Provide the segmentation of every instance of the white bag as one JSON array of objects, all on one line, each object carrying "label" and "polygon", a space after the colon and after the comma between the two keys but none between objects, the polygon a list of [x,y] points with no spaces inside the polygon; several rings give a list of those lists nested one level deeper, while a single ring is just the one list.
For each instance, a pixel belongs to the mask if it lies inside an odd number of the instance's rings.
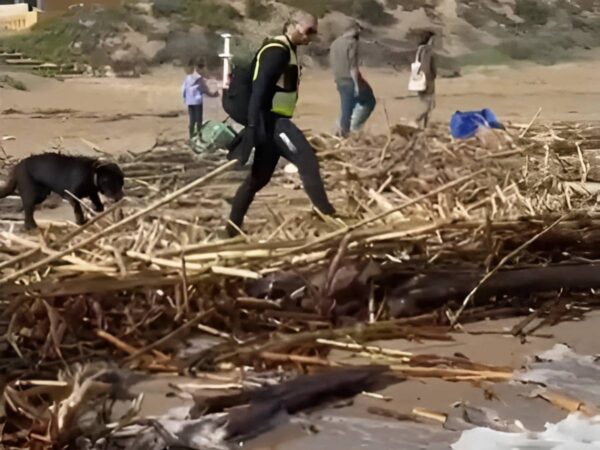
[{"label": "white bag", "polygon": [[425,73],[421,69],[421,63],[420,59],[423,48],[420,46],[417,51],[415,61],[411,65],[411,72],[409,80],[408,89],[411,92],[422,92],[426,90],[427,85],[427,81]]}]

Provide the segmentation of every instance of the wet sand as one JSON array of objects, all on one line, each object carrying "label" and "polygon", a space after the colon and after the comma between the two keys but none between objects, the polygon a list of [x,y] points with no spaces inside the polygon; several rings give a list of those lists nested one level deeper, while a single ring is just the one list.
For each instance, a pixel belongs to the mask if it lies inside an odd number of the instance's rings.
[{"label": "wet sand", "polygon": [[[372,415],[366,410],[370,407],[381,407],[408,415],[416,406],[452,416],[458,415],[453,405],[459,402],[495,411],[501,419],[511,422],[518,420],[527,428],[534,431],[543,431],[545,422],[557,422],[568,416],[566,412],[538,398],[528,398],[536,386],[517,383],[492,383],[448,382],[434,378],[430,379],[409,379],[375,391],[391,400],[386,401],[359,394],[350,404],[344,402],[295,417],[273,430],[245,443],[243,447],[254,450],[315,450],[324,448],[341,449],[373,448],[378,450],[409,449],[446,449],[459,438],[460,432],[443,429],[439,423],[423,424],[401,422]],[[592,312],[583,321],[563,323],[537,331],[549,337],[528,337],[524,343],[512,336],[495,334],[477,335],[462,333],[453,334],[454,342],[410,342],[399,340],[371,343],[387,348],[417,353],[444,356],[463,355],[476,362],[508,367],[517,370],[524,367],[529,357],[551,349],[557,343],[567,344],[574,352],[584,355],[594,355],[599,351],[593,335],[600,325],[600,312]],[[161,376],[137,385],[136,392],[144,392],[146,397],[143,406],[142,414],[163,414],[172,408],[191,405],[192,401],[164,397],[172,390],[167,384],[192,382],[214,384],[214,381],[198,380],[168,376]],[[465,326],[465,332],[507,332],[522,319],[491,320]],[[343,351],[334,351],[331,358],[341,363],[357,364],[368,362]]]}]

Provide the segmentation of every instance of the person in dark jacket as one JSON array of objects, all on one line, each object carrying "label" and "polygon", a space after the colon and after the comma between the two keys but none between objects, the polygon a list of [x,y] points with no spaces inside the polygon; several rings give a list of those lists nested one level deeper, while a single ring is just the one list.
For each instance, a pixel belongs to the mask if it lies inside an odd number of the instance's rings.
[{"label": "person in dark jacket", "polygon": [[417,123],[421,122],[424,129],[428,125],[431,112],[435,106],[435,83],[437,76],[437,71],[436,58],[433,49],[433,44],[436,34],[430,31],[426,31],[423,35],[417,50],[417,57],[421,64],[421,69],[425,75],[426,79],[426,86],[425,90],[418,93],[419,98],[423,105],[424,111],[417,117]]},{"label": "person in dark jacket", "polygon": [[250,173],[237,191],[233,200],[227,230],[228,236],[234,236],[240,233],[244,218],[256,194],[260,190],[270,181],[280,157],[284,157],[297,167],[305,190],[313,205],[323,214],[331,216],[335,211],[327,196],[314,150],[298,127],[291,121],[296,107],[300,77],[300,69],[297,54],[297,46],[308,44],[317,33],[318,21],[313,15],[298,11],[285,25],[282,35],[266,40],[253,59],[251,67],[252,75],[252,87],[248,109],[247,125],[243,132],[239,142],[231,152],[230,157],[238,159],[242,165],[246,164],[254,147],[255,151],[254,160]]}]

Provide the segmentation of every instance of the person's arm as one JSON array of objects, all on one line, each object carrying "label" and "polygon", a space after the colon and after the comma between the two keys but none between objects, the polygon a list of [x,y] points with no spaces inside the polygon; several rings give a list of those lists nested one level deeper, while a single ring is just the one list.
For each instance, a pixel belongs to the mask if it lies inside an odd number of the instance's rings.
[{"label": "person's arm", "polygon": [[266,49],[260,56],[260,61],[255,62],[259,65],[259,70],[256,78],[252,84],[252,93],[250,96],[250,102],[248,106],[248,128],[252,129],[256,136],[258,126],[263,123],[262,116],[266,108],[277,82],[285,70],[289,62],[290,56],[289,50],[284,47],[277,46]]},{"label": "person's arm", "polygon": [[432,74],[431,69],[431,56],[430,49],[426,47],[423,47],[421,51],[420,57],[421,67],[421,72],[423,72],[427,78],[431,78]]},{"label": "person's arm", "polygon": [[203,77],[199,79],[200,88],[202,93],[210,97],[217,97],[219,94],[218,90],[212,91],[209,87],[205,79]]},{"label": "person's arm", "polygon": [[289,49],[277,46],[264,50],[260,56],[260,61],[257,62],[259,69],[257,76],[252,85],[252,91],[249,102],[248,113],[248,128],[256,128],[261,113],[270,99],[268,97],[275,87],[278,80],[284,72],[289,62]]},{"label": "person's arm", "polygon": [[264,50],[260,56],[260,61],[257,61],[259,70],[256,78],[253,82],[252,87],[248,110],[248,122],[246,127],[242,133],[242,137],[238,145],[236,145],[231,154],[231,157],[239,160],[242,166],[246,164],[250,156],[252,149],[255,148],[257,143],[262,141],[266,130],[264,130],[265,120],[263,116],[264,112],[269,108],[268,104],[275,89],[277,81],[284,72],[289,62],[289,52],[287,48],[276,46]]},{"label": "person's arm", "polygon": [[348,56],[350,61],[350,74],[352,78],[354,83],[355,95],[359,95],[359,83],[360,79],[358,59],[358,40],[353,40],[349,48],[349,52]]}]

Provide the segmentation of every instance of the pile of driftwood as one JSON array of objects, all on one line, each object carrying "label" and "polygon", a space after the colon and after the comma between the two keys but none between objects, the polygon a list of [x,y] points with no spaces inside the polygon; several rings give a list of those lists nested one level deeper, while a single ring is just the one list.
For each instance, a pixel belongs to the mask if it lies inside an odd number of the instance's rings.
[{"label": "pile of driftwood", "polygon": [[[511,371],[458,358],[449,359],[378,350],[367,343],[389,338],[449,340],[451,326],[488,317],[527,316],[512,332],[522,337],[546,324],[581,315],[597,302],[592,290],[599,287],[597,194],[595,161],[600,135],[599,126],[563,123],[510,129],[508,133],[482,135],[476,140],[453,142],[442,127],[422,132],[400,125],[390,128],[389,136],[363,136],[346,142],[324,134],[310,137],[320,159],[325,181],[339,213],[335,218],[321,216],[307,204],[296,175],[281,171],[251,207],[244,235],[234,239],[218,238],[228,212],[228,200],[245,174],[218,153],[199,158],[173,143],[161,143],[150,152],[120,158],[127,179],[127,199],[98,215],[82,227],[50,222],[39,235],[22,235],[9,225],[0,233],[0,363],[8,369],[0,377],[0,385],[15,379],[52,379],[60,367],[91,360],[111,359],[134,369],[173,372],[217,370],[243,365],[262,371],[282,365],[328,367],[337,365],[326,357],[332,348],[344,348],[386,363],[396,375],[465,380],[506,380]],[[48,415],[39,425],[37,414],[46,409],[13,383],[9,389],[10,410],[26,423],[38,423],[37,440],[52,442]],[[218,338],[219,344],[185,358],[177,356],[185,339],[200,332]],[[21,444],[33,435],[12,437]]]}]

